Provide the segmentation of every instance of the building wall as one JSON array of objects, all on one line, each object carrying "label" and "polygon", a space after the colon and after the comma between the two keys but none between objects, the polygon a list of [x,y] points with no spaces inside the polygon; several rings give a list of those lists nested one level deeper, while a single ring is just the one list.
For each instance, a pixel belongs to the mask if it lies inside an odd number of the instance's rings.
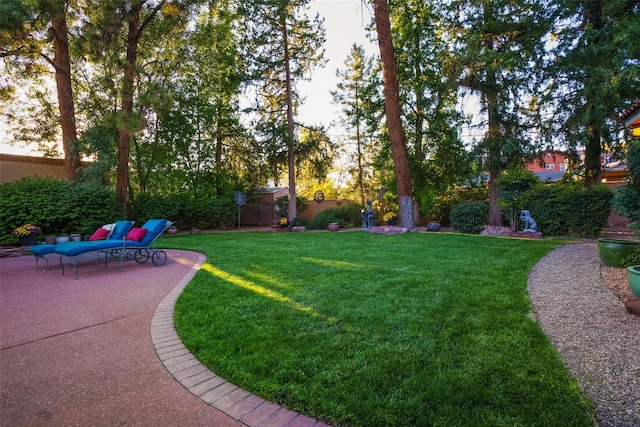
[{"label": "building wall", "polygon": [[351,201],[344,199],[325,199],[322,203],[318,203],[312,200],[308,201],[308,208],[302,213],[298,216],[305,219],[312,220],[319,213],[327,209],[342,206],[348,205]]},{"label": "building wall", "polygon": [[242,206],[240,222],[242,226],[269,226],[278,222],[274,210],[275,200],[280,197],[288,195],[288,188],[281,188],[256,196],[248,196],[248,203]]},{"label": "building wall", "polygon": [[5,183],[14,181],[26,177],[38,176],[43,177],[66,178],[66,171],[63,159],[56,159],[28,156],[4,154],[0,154],[0,183]]},{"label": "building wall", "polygon": [[543,153],[542,161],[537,159],[531,162],[526,165],[526,169],[532,172],[565,172],[566,168],[567,156],[563,153],[551,151],[547,151]]},{"label": "building wall", "polygon": [[[249,196],[249,202],[242,207],[240,222],[242,226],[269,226],[278,223],[279,217],[274,211],[274,207],[276,199],[283,196],[288,196],[288,188],[283,188],[276,191],[264,193],[257,198],[254,196]],[[345,205],[351,203],[347,200],[330,199],[326,199],[319,204],[312,200],[308,201],[308,207],[304,212],[297,214],[301,218],[311,220],[319,213],[326,209]]]}]

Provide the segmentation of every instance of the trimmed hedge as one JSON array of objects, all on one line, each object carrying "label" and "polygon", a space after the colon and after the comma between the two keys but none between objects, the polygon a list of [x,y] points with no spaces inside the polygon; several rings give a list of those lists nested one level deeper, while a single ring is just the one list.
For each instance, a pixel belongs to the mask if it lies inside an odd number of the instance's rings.
[{"label": "trimmed hedge", "polygon": [[71,233],[79,233],[85,235],[90,235],[100,226],[114,221],[120,218],[119,210],[115,201],[115,192],[98,184],[92,183],[79,183],[53,178],[29,177],[0,185],[0,245],[18,245],[20,240],[12,235],[12,231],[17,227],[26,223],[35,224],[43,230],[43,235],[67,235]]},{"label": "trimmed hedge", "polygon": [[538,229],[543,235],[550,236],[567,235],[579,237],[595,238],[599,236],[606,224],[611,210],[611,201],[613,194],[606,186],[595,186],[591,188],[584,188],[581,183],[571,183],[559,182],[551,185],[540,184],[530,189],[523,194],[522,205],[531,212],[531,216],[536,220]]},{"label": "trimmed hedge", "polygon": [[139,194],[134,205],[134,219],[142,222],[150,218],[163,218],[173,221],[178,229],[203,228],[221,228],[234,226],[237,222],[238,208],[230,195],[212,199],[206,197],[198,198],[185,194],[161,195]]}]

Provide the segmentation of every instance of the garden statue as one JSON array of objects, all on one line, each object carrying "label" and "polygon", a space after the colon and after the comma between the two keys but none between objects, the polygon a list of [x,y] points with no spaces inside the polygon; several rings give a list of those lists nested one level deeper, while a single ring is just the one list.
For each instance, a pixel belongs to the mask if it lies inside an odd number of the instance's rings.
[{"label": "garden statue", "polygon": [[535,220],[531,217],[530,212],[529,210],[521,210],[520,219],[521,220],[525,222],[525,227],[523,231],[525,232],[529,232],[534,233],[537,231],[537,224]]},{"label": "garden statue", "polygon": [[375,214],[372,207],[372,201],[368,199],[366,203],[368,208],[361,210],[362,216],[362,229],[367,230],[371,229],[375,224]]}]

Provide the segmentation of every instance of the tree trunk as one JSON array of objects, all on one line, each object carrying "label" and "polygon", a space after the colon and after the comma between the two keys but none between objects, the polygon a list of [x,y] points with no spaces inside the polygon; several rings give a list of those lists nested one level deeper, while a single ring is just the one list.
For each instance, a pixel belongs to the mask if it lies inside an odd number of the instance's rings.
[{"label": "tree trunk", "polygon": [[290,61],[287,26],[286,19],[283,19],[282,26],[283,33],[284,59],[286,86],[287,106],[288,142],[288,167],[289,189],[289,220],[292,221],[297,215],[297,201],[295,173],[295,126],[293,112],[293,98],[291,78],[290,67]]},{"label": "tree trunk", "polygon": [[54,47],[55,76],[62,134],[62,140],[66,173],[68,179],[73,181],[77,180],[78,172],[81,167],[79,151],[77,140],[77,133],[75,121],[75,112],[72,88],[68,36],[68,30],[66,22],[66,3],[61,6],[61,16],[51,20],[54,33],[54,37],[53,41]]},{"label": "tree trunk", "polygon": [[356,123],[356,136],[357,158],[357,165],[358,169],[357,178],[357,185],[359,189],[361,204],[362,207],[366,206],[366,200],[364,188],[364,176],[363,153],[363,142],[361,134],[361,119],[360,95],[358,82],[355,83],[355,100]]},{"label": "tree trunk", "polygon": [[222,162],[223,140],[224,140],[222,127],[221,124],[223,119],[222,114],[220,106],[217,110],[217,116],[215,138],[216,142],[215,163],[215,169],[216,177],[215,175],[216,185],[216,194],[221,197],[224,193],[222,186]]},{"label": "tree trunk", "polygon": [[122,86],[122,115],[123,123],[119,128],[118,151],[118,159],[116,183],[116,198],[125,213],[127,212],[128,193],[129,185],[129,170],[130,144],[132,132],[132,127],[131,120],[133,109],[134,88],[135,74],[135,67],[137,59],[137,47],[139,36],[139,29],[141,9],[141,5],[140,0],[134,0],[131,5],[131,10],[129,14],[129,22],[127,44],[126,60],[124,66],[124,76]]},{"label": "tree trunk", "polygon": [[395,168],[399,208],[399,218],[400,226],[411,229],[415,228],[415,221],[413,207],[413,197],[409,162],[403,127],[401,120],[397,72],[390,26],[388,5],[386,0],[374,0],[374,11],[380,54],[382,63],[386,117],[391,147]]},{"label": "tree trunk", "polygon": [[[585,148],[585,178],[584,183],[586,187],[590,187],[601,182],[601,156],[602,150],[600,124],[592,118],[599,118],[597,111],[598,97],[603,91],[586,90],[586,107],[590,114],[591,120],[587,125],[589,132],[589,136]],[[586,24],[590,26],[595,30],[599,32],[603,26],[603,21],[602,2],[591,1],[584,4],[584,12]],[[592,89],[604,83],[598,79],[597,74],[588,76],[589,85]],[[603,43],[599,34],[597,36],[589,40],[588,43],[597,46]],[[590,73],[595,73],[592,69]]]},{"label": "tree trunk", "polygon": [[584,162],[585,166],[585,178],[584,183],[586,187],[590,187],[601,182],[602,171],[601,162],[601,154],[602,150],[601,145],[601,132],[595,124],[590,127],[590,134],[585,147],[585,158]]}]

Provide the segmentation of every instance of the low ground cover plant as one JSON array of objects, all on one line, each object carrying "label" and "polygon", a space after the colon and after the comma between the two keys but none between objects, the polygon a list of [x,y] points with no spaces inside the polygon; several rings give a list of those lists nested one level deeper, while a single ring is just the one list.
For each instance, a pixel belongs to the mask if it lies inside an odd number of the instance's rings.
[{"label": "low ground cover plant", "polygon": [[362,232],[340,233],[266,233],[256,232],[167,237],[164,245],[203,252],[209,259],[178,300],[175,317],[177,331],[189,349],[215,373],[260,396],[336,426],[472,425],[477,426],[551,425],[592,426],[593,409],[532,316],[525,285],[529,271],[540,258],[562,242],[555,240],[528,241],[480,236],[433,233],[380,236]]}]

